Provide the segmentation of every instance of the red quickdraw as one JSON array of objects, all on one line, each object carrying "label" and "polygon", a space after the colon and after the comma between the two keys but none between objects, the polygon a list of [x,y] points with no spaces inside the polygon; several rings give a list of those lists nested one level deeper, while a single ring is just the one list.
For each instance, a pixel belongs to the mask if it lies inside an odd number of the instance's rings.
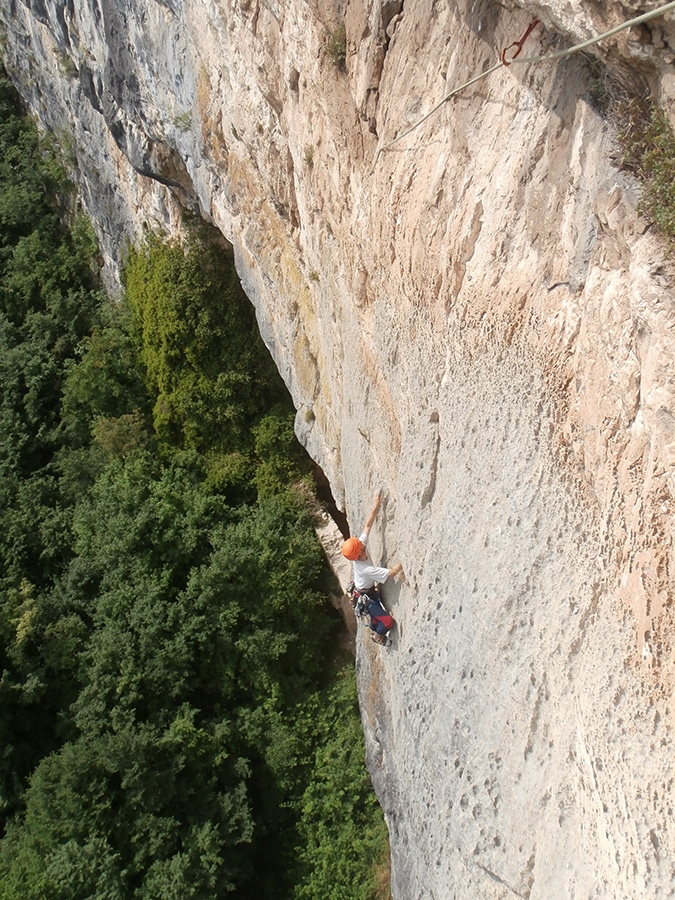
[{"label": "red quickdraw", "polygon": [[[539,20],[535,18],[530,24],[520,41],[514,42],[502,51],[501,60],[504,66],[510,65],[512,61],[518,57],[522,50],[524,43],[534,29],[539,24]],[[516,52],[512,55],[510,60],[507,60],[506,55],[509,50],[514,47],[517,47]]]}]

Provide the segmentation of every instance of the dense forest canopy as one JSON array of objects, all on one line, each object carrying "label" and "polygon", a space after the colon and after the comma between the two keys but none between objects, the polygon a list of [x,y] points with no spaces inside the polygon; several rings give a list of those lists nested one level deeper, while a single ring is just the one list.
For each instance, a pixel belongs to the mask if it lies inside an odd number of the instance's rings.
[{"label": "dense forest canopy", "polygon": [[377,866],[386,854],[386,829],[367,778],[353,674],[339,657],[326,593],[329,575],[314,533],[306,461],[294,438],[290,401],[257,332],[253,312],[237,281],[231,255],[197,226],[183,245],[150,234],[143,246],[130,251],[123,299],[113,304],[100,289],[95,239],[54,150],[23,113],[17,96],[4,73],[0,79],[0,682],[0,818],[0,897],[4,900],[110,900],[237,897],[356,900],[376,897]]}]

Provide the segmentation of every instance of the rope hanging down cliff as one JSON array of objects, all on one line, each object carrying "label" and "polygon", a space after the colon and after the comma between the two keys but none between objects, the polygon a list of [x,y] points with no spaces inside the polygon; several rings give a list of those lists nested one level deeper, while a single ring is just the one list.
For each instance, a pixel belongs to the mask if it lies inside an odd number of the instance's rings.
[{"label": "rope hanging down cliff", "polygon": [[[370,170],[370,175],[374,170],[380,155],[421,125],[443,105],[454,96],[499,69],[515,63],[525,64],[562,59],[573,55],[589,47],[626,29],[642,23],[648,20],[664,14],[675,7],[675,0],[671,1],[658,8],[622,23],[603,33],[570,48],[552,53],[532,57],[518,58],[525,41],[540,20],[534,19],[520,40],[513,43],[501,52],[499,61],[490,68],[455,88],[447,94],[424,116],[392,140],[378,149]],[[507,55],[513,47],[518,47],[517,51],[508,59]]]}]

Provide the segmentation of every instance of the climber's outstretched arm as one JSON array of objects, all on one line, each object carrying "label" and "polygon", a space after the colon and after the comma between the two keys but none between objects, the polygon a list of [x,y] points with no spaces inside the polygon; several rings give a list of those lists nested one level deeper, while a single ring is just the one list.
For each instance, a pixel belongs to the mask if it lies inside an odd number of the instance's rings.
[{"label": "climber's outstretched arm", "polygon": [[369,534],[378,512],[381,502],[381,494],[379,491],[375,494],[373,506],[367,517],[363,528],[363,532],[367,537]]}]

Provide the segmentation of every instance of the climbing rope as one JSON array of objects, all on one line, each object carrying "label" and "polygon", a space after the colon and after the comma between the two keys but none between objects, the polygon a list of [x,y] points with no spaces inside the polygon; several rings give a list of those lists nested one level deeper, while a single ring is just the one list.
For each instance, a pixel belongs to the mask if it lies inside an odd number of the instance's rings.
[{"label": "climbing rope", "polygon": [[[518,58],[524,43],[539,22],[536,18],[531,23],[521,39],[513,43],[503,50],[497,63],[483,72],[455,88],[447,94],[425,115],[391,141],[378,149],[370,170],[370,175],[374,170],[380,155],[420,126],[448,101],[457,94],[499,69],[514,64],[528,64],[565,58],[571,56],[624,30],[664,14],[675,7],[675,0],[620,24],[605,32],[570,48],[552,53],[532,57]],[[508,59],[507,54],[514,47],[518,48]]]}]

